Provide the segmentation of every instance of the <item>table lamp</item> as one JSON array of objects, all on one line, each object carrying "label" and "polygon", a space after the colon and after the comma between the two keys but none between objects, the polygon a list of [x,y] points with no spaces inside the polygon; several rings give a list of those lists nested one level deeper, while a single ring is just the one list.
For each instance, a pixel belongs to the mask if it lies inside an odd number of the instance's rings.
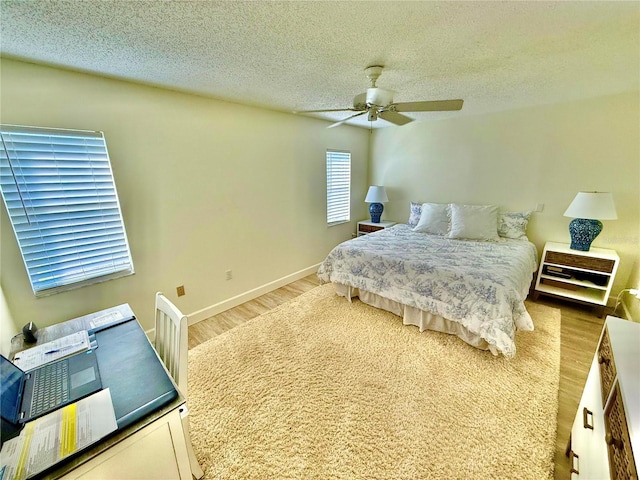
[{"label": "table lamp", "polygon": [[571,249],[582,251],[589,251],[591,243],[599,234],[602,230],[603,226],[600,220],[613,220],[617,219],[617,215],[612,194],[608,192],[579,192],[574,199],[565,212],[563,216],[574,218],[569,225],[569,230],[571,237]]},{"label": "table lamp", "polygon": [[388,202],[388,198],[385,190],[383,186],[370,186],[364,202],[370,203],[369,210],[371,218],[371,223],[380,223],[380,219],[384,208],[381,203]]}]

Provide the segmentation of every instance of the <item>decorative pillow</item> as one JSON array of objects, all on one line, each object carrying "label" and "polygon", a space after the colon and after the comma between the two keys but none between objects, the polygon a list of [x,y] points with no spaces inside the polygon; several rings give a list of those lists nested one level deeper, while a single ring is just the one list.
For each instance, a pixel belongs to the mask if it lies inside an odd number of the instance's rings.
[{"label": "decorative pillow", "polygon": [[498,233],[500,237],[515,239],[527,239],[526,233],[527,225],[532,213],[530,210],[525,212],[500,212],[498,216]]},{"label": "decorative pillow", "polygon": [[424,203],[421,207],[421,214],[420,219],[413,231],[439,235],[446,235],[449,230],[449,205],[447,204]]},{"label": "decorative pillow", "polygon": [[422,205],[414,202],[410,202],[410,214],[408,222],[408,225],[413,228],[417,225],[420,219],[421,213]]},{"label": "decorative pillow", "polygon": [[498,235],[497,230],[498,210],[497,206],[489,205],[468,205],[450,204],[451,220],[451,227],[447,238],[483,240],[498,240]]}]

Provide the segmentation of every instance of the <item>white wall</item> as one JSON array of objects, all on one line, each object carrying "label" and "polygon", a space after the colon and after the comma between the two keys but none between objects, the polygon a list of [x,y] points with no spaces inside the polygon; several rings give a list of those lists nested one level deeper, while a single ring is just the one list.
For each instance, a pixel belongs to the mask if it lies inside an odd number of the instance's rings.
[{"label": "white wall", "polygon": [[20,328],[15,323],[12,315],[5,300],[4,293],[0,284],[0,352],[8,358],[10,350],[12,337],[15,333],[20,332]]},{"label": "white wall", "polygon": [[[3,59],[1,67],[1,123],[104,131],[106,138],[136,271],[132,276],[39,299],[34,298],[5,209],[1,207],[2,290],[16,326],[32,320],[40,327],[121,303],[129,303],[147,330],[152,327],[154,293],[160,289],[188,314],[320,263],[334,245],[351,237],[356,221],[366,215],[365,203],[369,132],[350,126],[326,130],[327,122],[63,70]],[[352,151],[353,223],[328,228],[326,224],[326,194],[325,151],[330,148]],[[185,285],[186,295],[177,299],[175,287]],[[234,278],[227,282],[224,271],[232,269]],[[12,332],[5,332],[3,319],[2,339]]]},{"label": "white wall", "polygon": [[374,132],[371,146],[370,183],[385,185],[390,201],[385,207],[385,218],[402,222],[407,222],[410,201],[481,204],[496,204],[512,211],[533,210],[537,203],[545,203],[544,211],[533,216],[527,233],[541,253],[545,241],[569,242],[568,226],[569,220],[562,215],[579,190],[613,191],[619,220],[604,222],[604,230],[592,245],[617,250],[622,260],[613,289],[614,295],[632,281],[632,273],[640,260],[640,104],[638,91],[609,97],[477,116],[460,117],[430,122],[415,122],[404,126],[381,129]]},{"label": "white wall", "polygon": [[[623,295],[622,300],[624,304],[626,317],[640,323],[640,299],[629,293]],[[633,289],[640,290],[640,261],[636,261],[627,287]]]},{"label": "white wall", "polygon": [[[129,302],[147,330],[152,327],[153,293],[162,290],[186,313],[198,311],[319,263],[333,246],[350,237],[356,220],[368,217],[363,199],[369,184],[384,184],[390,197],[383,217],[406,222],[409,201],[496,203],[513,210],[532,209],[536,203],[545,203],[545,211],[533,217],[529,234],[540,250],[545,240],[568,241],[567,219],[561,214],[579,189],[613,191],[620,220],[605,222],[605,229],[594,245],[617,249],[623,259],[613,293],[637,280],[640,227],[640,122],[638,93],[579,102],[478,116],[412,124],[370,132],[346,126],[327,130],[326,122],[93,76],[5,59],[1,61],[0,119],[3,123],[102,130],[106,135],[136,270],[136,275],[40,299],[34,298],[4,207],[0,208],[1,285],[5,300],[0,309],[0,349],[29,320],[43,326],[121,303]],[[349,149],[353,156],[352,223],[329,228],[325,224],[325,149]],[[187,295],[177,299],[174,287],[185,284]],[[232,268],[234,279],[226,282],[225,271]]]}]

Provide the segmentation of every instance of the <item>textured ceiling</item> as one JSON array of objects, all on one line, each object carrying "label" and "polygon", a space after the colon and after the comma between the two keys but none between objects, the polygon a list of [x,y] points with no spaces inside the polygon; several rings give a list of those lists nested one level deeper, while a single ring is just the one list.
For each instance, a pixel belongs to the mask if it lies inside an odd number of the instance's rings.
[{"label": "textured ceiling", "polygon": [[[396,90],[396,102],[461,98],[465,100],[462,112],[406,114],[417,120],[490,112],[636,90],[640,89],[640,2],[448,2],[340,1],[336,2],[198,1],[4,1],[0,1],[1,26],[0,49],[3,56],[120,78],[282,111],[346,107],[369,85],[363,69],[375,63],[386,66],[377,86]],[[337,121],[349,113],[315,115]],[[370,127],[365,117],[350,123]],[[372,127],[390,126],[383,120],[377,120]]]}]

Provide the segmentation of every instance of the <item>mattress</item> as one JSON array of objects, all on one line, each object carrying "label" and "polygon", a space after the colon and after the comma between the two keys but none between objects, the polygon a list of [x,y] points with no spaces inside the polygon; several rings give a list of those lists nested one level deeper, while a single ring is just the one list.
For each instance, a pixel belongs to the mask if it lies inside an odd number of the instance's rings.
[{"label": "mattress", "polygon": [[474,345],[510,357],[516,354],[515,330],[533,330],[533,323],[524,305],[533,275],[537,268],[537,249],[527,240],[501,239],[497,241],[476,241],[452,239],[441,236],[415,232],[405,224],[396,226],[350,240],[335,247],[320,266],[318,276],[322,283],[330,282],[352,288],[348,294],[368,292],[399,305],[410,307],[461,326],[463,335],[468,335]]}]

